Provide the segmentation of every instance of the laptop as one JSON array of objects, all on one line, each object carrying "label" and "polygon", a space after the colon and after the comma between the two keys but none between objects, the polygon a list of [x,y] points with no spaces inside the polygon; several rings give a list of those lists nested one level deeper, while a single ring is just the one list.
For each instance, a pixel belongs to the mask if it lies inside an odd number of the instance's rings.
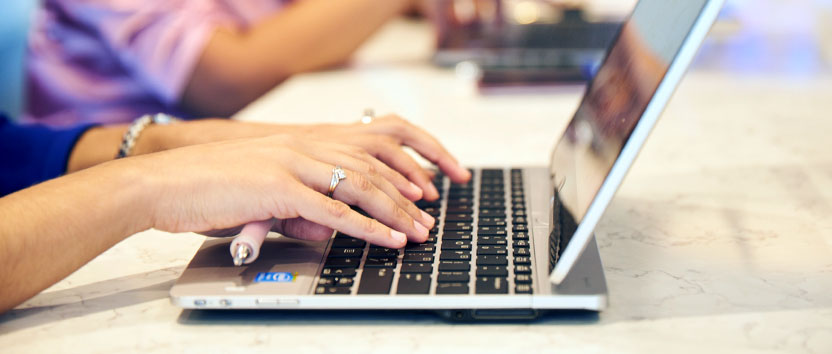
[{"label": "laptop", "polygon": [[234,267],[228,250],[231,239],[207,239],[169,293],[174,304],[187,309],[372,310],[431,310],[451,320],[512,319],[533,318],[551,310],[577,310],[602,311],[607,305],[607,288],[602,264],[593,231],[718,14],[724,0],[641,0],[622,26],[574,116],[553,150],[549,167],[474,168],[471,183],[454,184],[440,174],[433,182],[442,193],[439,202],[418,202],[418,206],[438,219],[428,241],[398,249],[381,248],[337,232],[328,242],[306,242],[271,234],[261,249],[259,259],[249,265]]}]

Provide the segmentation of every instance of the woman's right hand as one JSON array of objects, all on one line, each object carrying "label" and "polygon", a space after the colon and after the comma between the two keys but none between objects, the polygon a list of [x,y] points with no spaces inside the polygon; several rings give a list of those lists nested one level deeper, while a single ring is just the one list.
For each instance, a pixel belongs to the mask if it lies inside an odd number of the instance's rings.
[{"label": "woman's right hand", "polygon": [[[311,240],[326,240],[336,230],[371,243],[393,248],[403,247],[408,239],[415,242],[424,242],[435,222],[433,218],[420,210],[390,182],[403,177],[367,153],[357,154],[353,146],[330,143],[322,143],[285,135],[276,135],[262,138],[232,140],[186,147],[114,162],[130,162],[148,192],[145,196],[150,227],[169,232],[205,232],[235,228],[252,221],[276,218],[275,231],[290,237]],[[339,183],[332,198],[326,197],[335,165],[341,165],[348,177]],[[348,206],[357,205],[372,217],[365,217]]]}]

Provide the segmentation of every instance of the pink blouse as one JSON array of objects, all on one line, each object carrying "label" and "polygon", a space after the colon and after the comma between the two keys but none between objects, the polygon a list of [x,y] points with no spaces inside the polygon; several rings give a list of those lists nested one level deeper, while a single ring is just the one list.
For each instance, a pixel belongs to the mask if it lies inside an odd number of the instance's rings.
[{"label": "pink blouse", "polygon": [[23,121],[62,126],[83,122],[114,123],[128,122],[145,113],[164,112],[182,115],[178,108],[178,103],[191,74],[214,29],[219,26],[233,26],[244,28],[279,10],[286,1],[280,0],[45,0],[36,15],[30,36],[26,71],[27,83],[27,101]]}]

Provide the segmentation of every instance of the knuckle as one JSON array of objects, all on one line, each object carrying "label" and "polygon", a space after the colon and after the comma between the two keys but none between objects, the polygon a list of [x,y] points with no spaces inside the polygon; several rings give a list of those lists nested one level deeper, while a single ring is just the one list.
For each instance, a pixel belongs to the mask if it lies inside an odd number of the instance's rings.
[{"label": "knuckle", "polygon": [[366,171],[369,176],[377,176],[379,173],[379,168],[373,164],[367,163]]},{"label": "knuckle", "polygon": [[410,219],[411,219],[410,215],[402,208],[401,208],[397,206],[395,207],[394,208],[395,218],[398,220],[402,222],[406,222]]},{"label": "knuckle", "polygon": [[373,235],[379,231],[379,228],[376,222],[371,219],[367,218],[363,218],[363,224],[362,228],[365,234],[369,235]]},{"label": "knuckle", "polygon": [[365,193],[370,191],[374,189],[374,186],[372,182],[368,179],[364,177],[359,175],[355,175],[355,185],[358,191]]},{"label": "knuckle", "polygon": [[335,200],[329,200],[326,205],[327,212],[332,216],[336,218],[342,218],[346,217],[350,210],[349,206],[342,202]]}]

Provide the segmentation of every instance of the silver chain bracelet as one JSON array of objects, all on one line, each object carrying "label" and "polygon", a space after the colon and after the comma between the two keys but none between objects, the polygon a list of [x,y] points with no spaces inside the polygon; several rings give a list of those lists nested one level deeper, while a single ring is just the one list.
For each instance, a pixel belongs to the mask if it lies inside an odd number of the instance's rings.
[{"label": "silver chain bracelet", "polygon": [[137,140],[142,131],[148,126],[152,124],[167,125],[177,121],[179,121],[179,119],[163,113],[152,114],[147,114],[142,116],[133,122],[123,136],[116,159],[123,158],[129,156],[136,143]]}]

